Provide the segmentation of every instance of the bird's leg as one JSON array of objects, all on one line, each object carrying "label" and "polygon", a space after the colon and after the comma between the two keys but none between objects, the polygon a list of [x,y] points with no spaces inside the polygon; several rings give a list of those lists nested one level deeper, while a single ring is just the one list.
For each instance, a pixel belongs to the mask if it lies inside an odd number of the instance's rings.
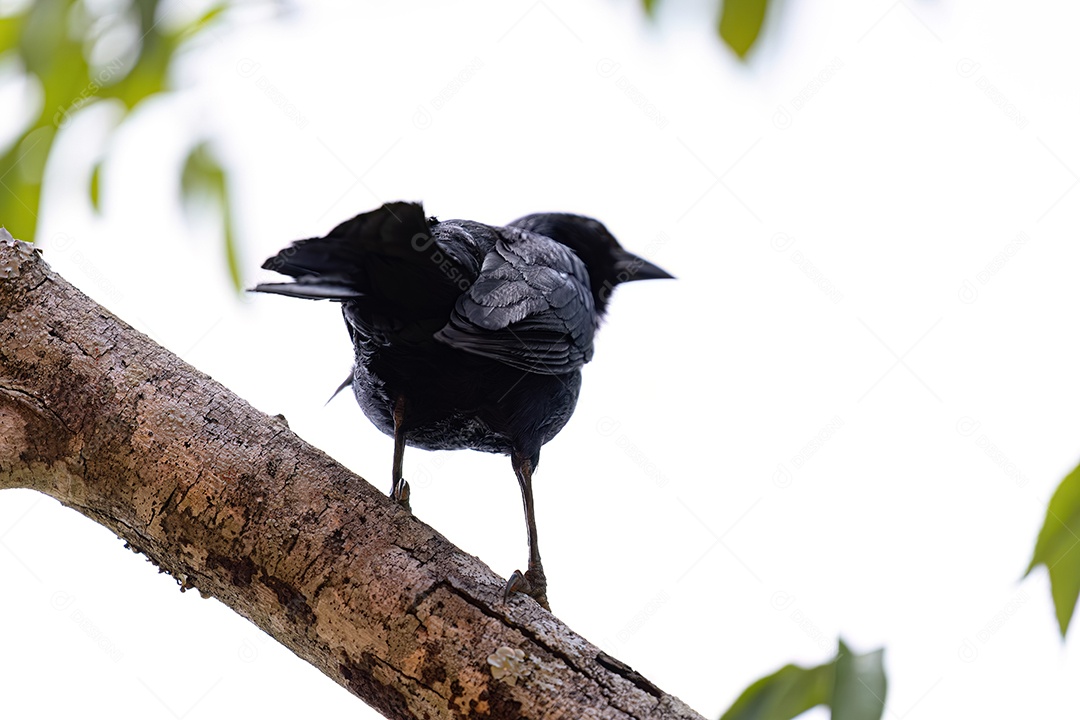
[{"label": "bird's leg", "polygon": [[510,592],[520,592],[531,596],[544,608],[551,611],[546,594],[546,578],[542,565],[537,542],[537,529],[533,505],[532,482],[532,463],[529,458],[515,451],[510,455],[522,494],[526,520],[529,548],[528,570],[523,574],[517,570],[510,576],[504,591],[504,601],[509,599]]},{"label": "bird's leg", "polygon": [[408,484],[403,478],[403,457],[405,446],[405,437],[403,428],[405,408],[405,401],[404,396],[399,396],[395,404],[393,413],[394,427],[394,453],[392,471],[392,486],[390,494],[390,498],[407,510],[411,511],[410,501],[410,489]]}]

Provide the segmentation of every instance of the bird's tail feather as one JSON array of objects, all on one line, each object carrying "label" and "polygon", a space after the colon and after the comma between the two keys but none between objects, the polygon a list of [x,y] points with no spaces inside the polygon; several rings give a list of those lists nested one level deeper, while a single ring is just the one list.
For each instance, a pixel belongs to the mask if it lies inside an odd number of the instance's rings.
[{"label": "bird's tail feather", "polygon": [[301,280],[293,283],[262,283],[251,289],[252,292],[258,292],[282,295],[297,298],[318,300],[322,299],[345,300],[363,297],[362,293],[346,284],[327,282]]},{"label": "bird's tail feather", "polygon": [[295,278],[298,283],[269,283],[260,285],[253,290],[307,298],[347,299],[358,296],[349,292],[363,292],[370,276],[369,269],[373,262],[402,260],[416,262],[415,245],[423,244],[430,235],[430,228],[421,203],[394,202],[388,203],[373,211],[361,214],[337,226],[325,236],[297,241],[266,261],[261,267]]}]

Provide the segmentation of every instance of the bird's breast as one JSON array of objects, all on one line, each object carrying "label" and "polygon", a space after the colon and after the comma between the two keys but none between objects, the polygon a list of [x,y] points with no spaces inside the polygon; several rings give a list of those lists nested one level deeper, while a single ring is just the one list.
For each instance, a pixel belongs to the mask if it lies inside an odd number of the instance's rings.
[{"label": "bird's breast", "polygon": [[486,452],[508,454],[516,447],[530,445],[530,453],[549,440],[565,425],[573,410],[580,386],[580,372],[561,376],[548,376],[529,373],[434,342],[435,347],[405,350],[399,347],[357,348],[352,387],[361,409],[379,430],[392,437],[394,433],[393,412],[399,396],[404,398],[404,427],[407,445],[430,450],[471,449]]}]

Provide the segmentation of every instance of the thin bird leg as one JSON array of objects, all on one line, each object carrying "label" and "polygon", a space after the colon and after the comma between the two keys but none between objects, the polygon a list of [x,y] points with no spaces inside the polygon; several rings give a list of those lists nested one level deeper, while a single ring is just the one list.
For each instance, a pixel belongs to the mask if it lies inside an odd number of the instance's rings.
[{"label": "thin bird leg", "polygon": [[523,574],[517,570],[510,576],[504,591],[504,601],[508,600],[511,592],[520,592],[531,596],[544,608],[550,611],[546,590],[547,583],[538,548],[536,524],[534,510],[532,488],[532,461],[518,452],[513,452],[511,456],[512,463],[521,489],[527,528],[529,548],[528,570]]},{"label": "thin bird leg", "polygon": [[393,414],[394,426],[394,453],[392,471],[392,486],[390,494],[390,498],[406,509],[411,511],[410,499],[410,489],[408,483],[403,478],[403,457],[405,446],[405,437],[403,428],[405,408],[405,401],[404,396],[399,396],[396,401]]}]

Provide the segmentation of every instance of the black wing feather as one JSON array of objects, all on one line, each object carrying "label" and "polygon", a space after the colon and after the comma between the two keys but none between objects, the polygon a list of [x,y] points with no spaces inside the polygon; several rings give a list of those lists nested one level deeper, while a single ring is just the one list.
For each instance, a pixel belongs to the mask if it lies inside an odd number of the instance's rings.
[{"label": "black wing feather", "polygon": [[436,334],[436,338],[458,349],[497,360],[513,367],[538,374],[557,375],[575,371],[591,359],[594,329],[594,309],[586,268],[580,259],[567,247],[546,237],[514,228],[504,228],[492,251],[488,253],[476,281],[457,301],[449,323]]}]

